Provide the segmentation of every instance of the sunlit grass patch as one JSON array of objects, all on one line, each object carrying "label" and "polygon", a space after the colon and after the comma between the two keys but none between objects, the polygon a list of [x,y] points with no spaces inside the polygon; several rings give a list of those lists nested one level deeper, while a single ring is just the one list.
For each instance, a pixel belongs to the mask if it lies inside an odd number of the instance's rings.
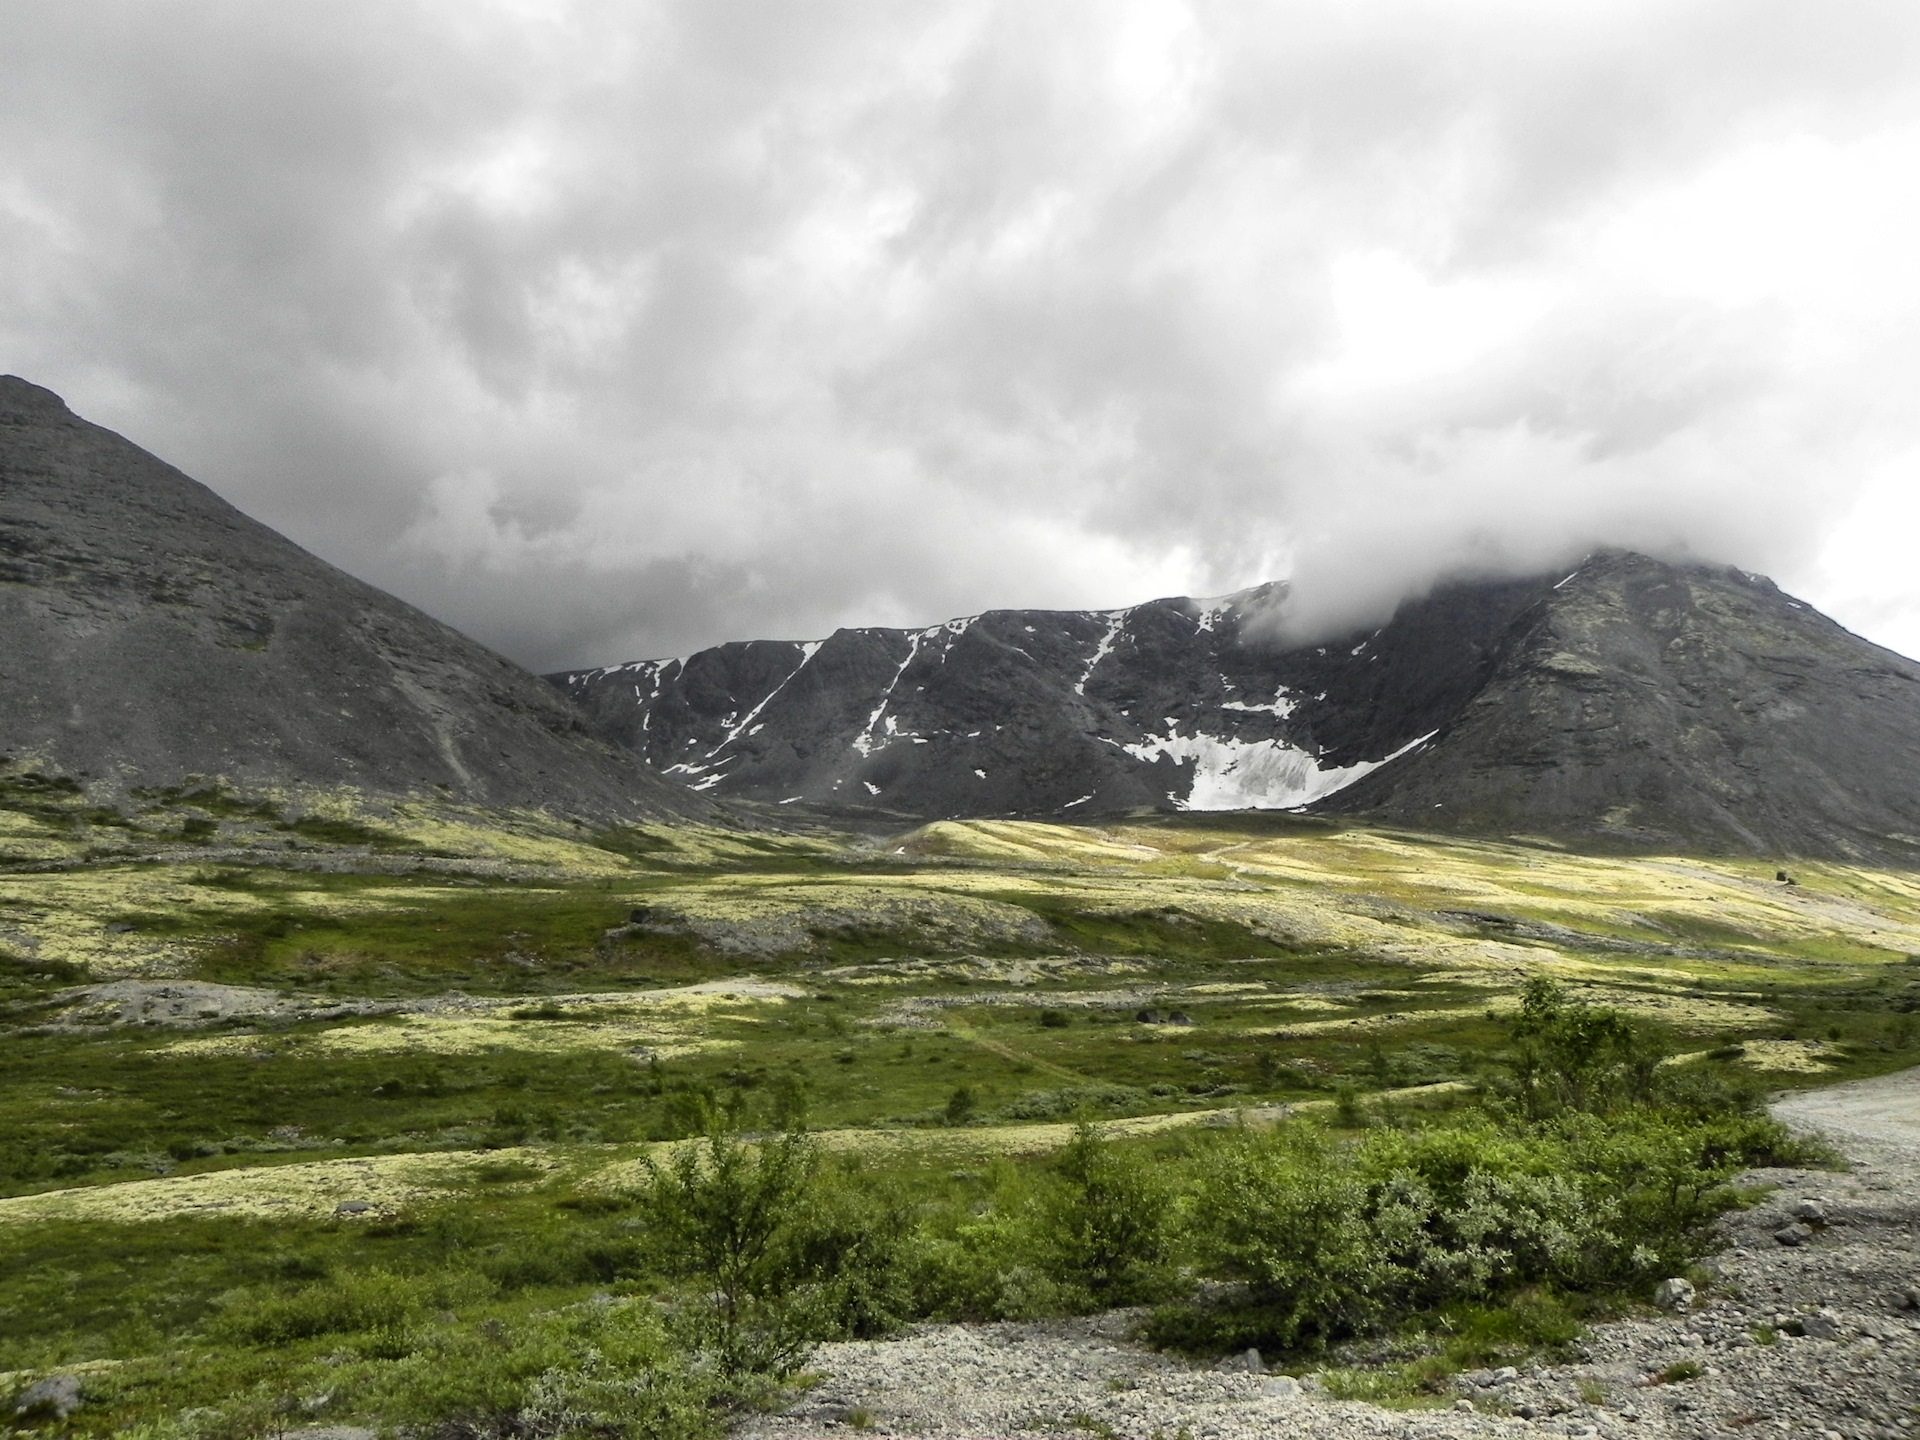
[{"label": "sunlit grass patch", "polygon": [[476,1152],[375,1156],[224,1170],[190,1176],[173,1176],[0,1199],[0,1225],[71,1221],[144,1223],[196,1216],[309,1220],[340,1215],[339,1205],[369,1207],[350,1211],[355,1218],[394,1215],[414,1205],[442,1198],[475,1182],[479,1167],[512,1164],[543,1178],[561,1167],[552,1153],[544,1149],[526,1148]]},{"label": "sunlit grass patch", "polygon": [[1825,1072],[1834,1068],[1832,1062],[1842,1057],[1832,1046],[1820,1042],[1778,1039],[1754,1038],[1740,1042],[1739,1061],[1754,1069],[1766,1072],[1811,1074]]},{"label": "sunlit grass patch", "polygon": [[742,980],[635,994],[553,997],[538,1007],[483,1001],[450,1002],[429,1012],[402,1014],[275,1037],[247,1034],[197,1036],[169,1043],[160,1053],[181,1057],[294,1052],[464,1054],[506,1051],[639,1050],[649,1057],[670,1058],[739,1043],[707,1035],[703,1021],[709,1018],[751,1019],[760,1005],[786,1001],[806,994],[793,986]]}]

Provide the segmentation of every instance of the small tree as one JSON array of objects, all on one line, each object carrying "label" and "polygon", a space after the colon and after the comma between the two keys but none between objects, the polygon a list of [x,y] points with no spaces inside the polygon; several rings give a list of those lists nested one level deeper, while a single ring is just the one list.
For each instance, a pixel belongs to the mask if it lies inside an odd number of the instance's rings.
[{"label": "small tree", "polygon": [[1123,1305],[1153,1298],[1164,1283],[1171,1238],[1172,1194],[1139,1156],[1116,1149],[1093,1124],[1083,1121],[1053,1167],[1058,1182],[1040,1200],[1036,1233],[1049,1271],[1060,1281],[1082,1287],[1101,1305]]},{"label": "small tree", "polygon": [[965,1124],[977,1108],[977,1096],[970,1086],[962,1084],[953,1091],[947,1102],[944,1113],[945,1122],[950,1126],[959,1126]]},{"label": "small tree", "polygon": [[908,1308],[906,1255],[912,1240],[912,1213],[890,1188],[866,1183],[852,1170],[830,1171],[813,1141],[796,1130],[754,1145],[717,1130],[698,1143],[682,1147],[663,1168],[649,1163],[645,1199],[654,1217],[654,1244],[669,1271],[694,1281],[694,1294],[681,1306],[679,1327],[734,1383],[756,1376],[782,1377],[799,1367],[815,1341],[843,1335],[874,1336],[896,1324]]},{"label": "small tree", "polygon": [[681,1147],[664,1168],[649,1161],[645,1196],[657,1227],[654,1238],[671,1270],[699,1281],[706,1292],[681,1313],[691,1324],[696,1342],[712,1352],[723,1374],[733,1377],[788,1374],[803,1361],[816,1330],[792,1263],[793,1239],[806,1218],[806,1196],[819,1168],[818,1148],[803,1134],[794,1131],[755,1146],[717,1131],[701,1142]]},{"label": "small tree", "polygon": [[1548,976],[1534,976],[1523,984],[1521,1012],[1511,1028],[1516,1044],[1510,1065],[1525,1113],[1534,1120],[1565,1111],[1603,1114],[1630,1103],[1644,1103],[1652,1098],[1658,1066],[1667,1053],[1648,1027],[1637,1024],[1618,1010],[1568,1000],[1562,988]]}]

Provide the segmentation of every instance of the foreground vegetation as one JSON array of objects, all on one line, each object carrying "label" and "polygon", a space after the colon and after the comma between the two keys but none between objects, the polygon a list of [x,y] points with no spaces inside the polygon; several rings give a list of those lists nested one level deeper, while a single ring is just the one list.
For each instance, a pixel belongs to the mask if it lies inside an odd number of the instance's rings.
[{"label": "foreground vegetation", "polygon": [[1683,858],[1617,859],[1246,817],[1083,827],[948,823],[876,841],[819,833],[585,832],[532,818],[294,807],[205,789],[161,796],[115,823],[57,788],[14,785],[0,800],[14,851],[0,893],[0,1401],[54,1370],[82,1378],[81,1409],[18,1420],[31,1433],[243,1436],[353,1419],[441,1435],[699,1434],[793,1382],[817,1341],[929,1317],[1010,1319],[1143,1304],[1147,1339],[1202,1359],[1252,1344],[1301,1368],[1372,1361],[1367,1393],[1420,1394],[1450,1368],[1571,1344],[1584,1317],[1633,1300],[1701,1255],[1740,1170],[1794,1154],[1755,1106],[1763,1090],[1920,1062],[1920,883],[1897,873]]}]

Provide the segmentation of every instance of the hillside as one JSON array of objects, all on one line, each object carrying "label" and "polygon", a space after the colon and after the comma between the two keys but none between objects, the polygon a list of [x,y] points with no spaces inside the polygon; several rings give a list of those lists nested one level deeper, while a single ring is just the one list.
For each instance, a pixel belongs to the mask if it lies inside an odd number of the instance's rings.
[{"label": "hillside", "polygon": [[0,377],[0,685],[0,757],[7,769],[79,780],[98,798],[217,780],[243,790],[346,788],[364,795],[416,795],[487,806],[542,807],[612,820],[712,814],[712,807],[591,736],[577,712],[529,673],[441,623],[326,564],[132,443],[71,413],[56,394],[14,377]]}]

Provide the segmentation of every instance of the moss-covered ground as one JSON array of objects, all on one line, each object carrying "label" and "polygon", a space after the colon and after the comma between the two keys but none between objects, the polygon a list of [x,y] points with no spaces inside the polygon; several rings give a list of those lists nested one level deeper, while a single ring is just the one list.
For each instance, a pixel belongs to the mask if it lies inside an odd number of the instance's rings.
[{"label": "moss-covered ground", "polygon": [[1797,1086],[1920,1064],[1920,876],[1834,865],[1696,857],[1593,858],[1538,844],[1474,842],[1265,819],[1181,817],[1102,826],[945,822],[889,838],[578,827],[420,806],[369,810],[349,797],[240,797],[211,786],[146,797],[130,815],[90,809],[77,791],[12,776],[0,805],[0,1373],[92,1365],[78,1432],[103,1433],[242,1391],[297,1398],[326,1392],[324,1336],[268,1354],[220,1341],[219,1314],[342,1268],[433,1276],[458,1251],[469,1291],[420,1301],[419,1324],[472,1325],[644,1288],[619,1181],[650,1150],[723,1122],[751,1132],[804,1123],[904,1184],[951,1198],[1000,1150],[1018,1157],[1063,1141],[1076,1115],[1131,1122],[1139,1145],[1202,1145],[1212,1120],[1287,1105],[1348,1114],[1371,1093],[1414,1091],[1429,1106],[1468,1092],[1499,1045],[1518,984],[1544,971],[1581,996],[1663,1022],[1680,1062]]}]

